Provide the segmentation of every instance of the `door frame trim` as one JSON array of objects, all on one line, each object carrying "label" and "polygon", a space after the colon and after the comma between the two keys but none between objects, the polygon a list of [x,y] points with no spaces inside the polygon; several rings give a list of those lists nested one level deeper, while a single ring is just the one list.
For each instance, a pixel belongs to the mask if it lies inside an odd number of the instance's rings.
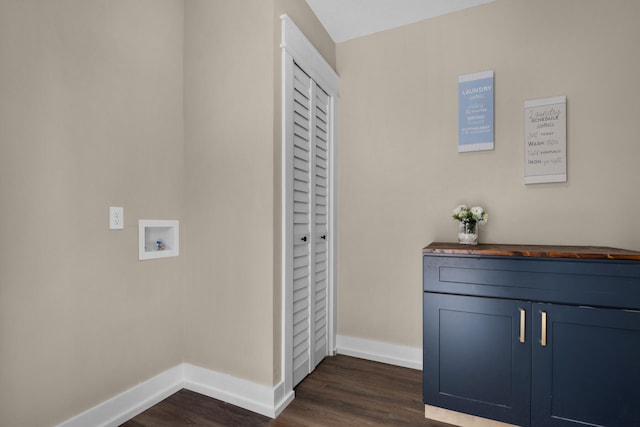
[{"label": "door frame trim", "polygon": [[292,228],[292,220],[293,202],[291,197],[293,168],[292,156],[293,140],[293,123],[292,116],[293,106],[290,101],[293,90],[293,67],[294,61],[321,87],[330,95],[330,110],[329,121],[330,129],[329,142],[329,186],[328,271],[328,354],[335,354],[336,350],[336,238],[337,232],[336,197],[336,124],[338,101],[338,75],[290,18],[284,13],[281,17],[282,83],[281,103],[282,107],[282,164],[281,198],[282,202],[281,271],[282,282],[281,353],[281,369],[285,390],[293,390],[292,325],[293,320],[292,305],[292,293],[293,283],[291,262],[293,249]]}]

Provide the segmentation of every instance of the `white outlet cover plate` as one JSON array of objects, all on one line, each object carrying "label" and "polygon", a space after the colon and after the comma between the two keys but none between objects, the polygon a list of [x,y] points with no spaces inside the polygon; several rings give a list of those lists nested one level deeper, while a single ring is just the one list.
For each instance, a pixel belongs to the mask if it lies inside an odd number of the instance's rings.
[{"label": "white outlet cover plate", "polygon": [[109,207],[109,228],[113,230],[114,229],[124,229],[124,207]]}]

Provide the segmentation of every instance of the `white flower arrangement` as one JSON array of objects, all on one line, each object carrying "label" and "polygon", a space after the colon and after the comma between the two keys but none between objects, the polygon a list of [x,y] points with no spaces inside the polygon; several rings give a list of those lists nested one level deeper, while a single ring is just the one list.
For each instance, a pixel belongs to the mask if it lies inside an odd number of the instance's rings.
[{"label": "white flower arrangement", "polygon": [[459,221],[464,224],[467,224],[472,227],[477,223],[483,224],[488,221],[488,213],[482,207],[478,206],[473,207],[469,208],[466,204],[462,204],[453,209],[453,218]]}]

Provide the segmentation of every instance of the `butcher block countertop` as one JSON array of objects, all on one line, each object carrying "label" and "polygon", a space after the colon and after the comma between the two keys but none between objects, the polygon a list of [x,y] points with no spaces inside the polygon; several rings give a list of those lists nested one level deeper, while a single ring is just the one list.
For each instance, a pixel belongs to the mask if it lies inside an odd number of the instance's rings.
[{"label": "butcher block countertop", "polygon": [[434,242],[422,249],[424,254],[480,255],[507,256],[559,258],[596,259],[631,260],[640,261],[640,252],[609,247],[587,246],[567,246],[545,245],[503,244],[488,244],[468,245],[456,243]]}]

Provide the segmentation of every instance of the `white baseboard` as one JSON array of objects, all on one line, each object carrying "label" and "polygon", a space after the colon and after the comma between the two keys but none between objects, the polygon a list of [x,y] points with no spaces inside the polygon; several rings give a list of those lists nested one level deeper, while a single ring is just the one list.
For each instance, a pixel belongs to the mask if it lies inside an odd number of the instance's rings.
[{"label": "white baseboard", "polygon": [[[203,394],[275,419],[295,397],[293,390],[286,391],[283,383],[270,387],[199,367],[186,363],[182,363],[76,416],[61,423],[57,427],[83,427],[87,426],[106,427],[116,427],[156,404],[179,390],[183,388]],[[422,349],[351,337],[337,335],[337,353],[346,355],[416,369],[422,369]]]},{"label": "white baseboard", "polygon": [[252,382],[185,363],[184,378],[184,388],[249,410],[269,417],[274,418],[293,400],[295,394],[291,390],[286,396],[283,390],[285,385],[281,384],[274,387],[270,387],[258,384]]},{"label": "white baseboard", "polygon": [[162,373],[76,416],[58,425],[58,427],[84,427],[88,426],[105,427],[116,427],[154,405],[179,390],[183,387],[183,368],[181,364]]},{"label": "white baseboard", "polygon": [[360,358],[415,369],[422,370],[423,360],[423,354],[421,348],[410,347],[342,335],[337,335],[337,353]]},{"label": "white baseboard", "polygon": [[58,425],[57,427],[84,427],[88,426],[103,427],[116,427],[128,420],[141,413],[183,388],[209,396],[260,414],[273,418],[280,414],[293,399],[295,395],[293,391],[285,392],[283,382],[274,387],[269,387],[186,363],[182,364],[163,372],[148,380]]}]

